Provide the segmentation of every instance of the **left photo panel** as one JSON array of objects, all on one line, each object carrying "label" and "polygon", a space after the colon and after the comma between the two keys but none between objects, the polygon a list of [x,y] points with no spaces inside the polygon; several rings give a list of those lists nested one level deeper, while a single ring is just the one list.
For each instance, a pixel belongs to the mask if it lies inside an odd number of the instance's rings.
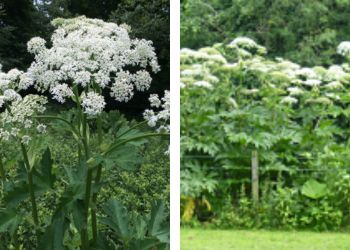
[{"label": "left photo panel", "polygon": [[170,114],[170,2],[161,0],[151,1],[107,0],[103,1],[81,0],[0,0],[0,249],[81,250],[115,249],[136,250],[151,250],[170,249],[170,162],[169,158]]}]

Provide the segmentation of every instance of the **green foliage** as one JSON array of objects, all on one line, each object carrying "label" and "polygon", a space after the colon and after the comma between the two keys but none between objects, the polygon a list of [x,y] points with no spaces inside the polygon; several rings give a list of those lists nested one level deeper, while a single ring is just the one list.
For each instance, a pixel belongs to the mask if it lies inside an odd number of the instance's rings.
[{"label": "green foliage", "polygon": [[[0,191],[0,238],[5,247],[13,246],[29,248],[54,249],[76,249],[80,247],[81,241],[79,233],[84,225],[84,202],[87,172],[87,167],[84,161],[79,160],[79,154],[73,149],[78,147],[67,123],[57,120],[51,122],[45,137],[39,143],[33,139],[28,150],[28,154],[32,165],[33,180],[40,224],[38,228],[39,236],[36,240],[34,223],[32,219],[30,197],[27,178],[27,170],[21,156],[16,153],[17,147],[1,147],[1,155],[7,156],[2,158],[6,175],[5,180],[1,179],[2,187]],[[113,151],[108,157],[109,165],[105,165],[102,170],[102,178],[100,183],[92,186],[92,193],[99,193],[96,205],[98,218],[105,216],[103,208],[107,200],[114,198],[121,206],[125,206],[130,217],[130,228],[131,236],[137,238],[133,244],[140,244],[136,247],[130,245],[130,249],[151,249],[146,247],[145,242],[151,246],[157,245],[157,249],[166,249],[168,233],[163,223],[169,218],[169,159],[164,153],[167,148],[167,140],[152,137],[149,141],[145,139],[131,142]],[[128,121],[124,116],[117,112],[111,112],[103,115],[102,121],[103,127],[103,141],[109,146],[119,139],[119,143],[150,132],[147,126],[136,128],[137,121]],[[109,229],[98,219],[98,237],[96,243],[90,249],[117,249],[123,245],[121,239]],[[95,133],[96,127],[96,121],[92,120],[88,122],[91,129],[90,141],[92,154],[98,159],[101,155],[101,148]],[[60,117],[69,121],[75,118],[71,111],[60,113]],[[162,200],[156,206],[152,206],[156,200]],[[142,223],[135,226],[136,221]],[[140,158],[133,158],[136,154]]]},{"label": "green foliage", "polygon": [[309,179],[302,187],[302,191],[301,189],[302,194],[310,198],[314,199],[318,199],[324,197],[327,193],[327,186],[324,184],[320,183],[313,179]]},{"label": "green foliage", "polygon": [[167,217],[165,210],[164,204],[161,202],[154,203],[150,215],[142,217],[138,216],[133,216],[127,212],[126,208],[119,202],[115,200],[109,200],[103,208],[104,213],[108,216],[101,219],[101,222],[109,227],[122,243],[124,249],[146,250],[147,249],[169,249],[169,244],[170,236],[169,225],[163,225]]},{"label": "green foliage", "polygon": [[[347,197],[349,172],[348,163],[350,151],[348,147],[349,103],[348,99],[350,72],[347,63],[327,67],[316,66],[311,68],[303,67],[290,61],[279,58],[272,60],[265,55],[265,49],[252,40],[245,38],[238,38],[229,43],[222,43],[196,50],[182,49],[181,54],[181,170],[182,212],[183,224],[188,223],[188,217],[201,222],[211,222],[215,226],[227,228],[311,228],[319,230],[340,229],[349,223],[348,201]],[[260,188],[260,204],[254,204],[250,199],[252,152],[258,151]],[[210,212],[203,210],[198,202],[204,199],[213,207]]]}]

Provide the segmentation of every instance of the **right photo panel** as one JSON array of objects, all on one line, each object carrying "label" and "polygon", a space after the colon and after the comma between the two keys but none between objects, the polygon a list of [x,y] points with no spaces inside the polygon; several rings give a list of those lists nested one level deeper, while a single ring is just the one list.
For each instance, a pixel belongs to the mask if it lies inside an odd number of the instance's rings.
[{"label": "right photo panel", "polygon": [[222,250],[229,249],[250,250],[303,250],[322,249],[327,250],[350,249],[350,36],[350,0],[181,0],[181,7],[181,182],[181,250]]}]

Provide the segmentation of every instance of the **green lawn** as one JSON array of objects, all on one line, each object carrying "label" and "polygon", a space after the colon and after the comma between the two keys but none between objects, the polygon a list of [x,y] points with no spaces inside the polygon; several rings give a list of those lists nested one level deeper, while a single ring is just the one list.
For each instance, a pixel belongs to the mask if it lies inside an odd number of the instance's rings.
[{"label": "green lawn", "polygon": [[181,250],[228,250],[232,249],[247,250],[329,250],[350,250],[350,233],[328,233],[306,232],[265,231],[226,230],[186,229],[181,228]]}]

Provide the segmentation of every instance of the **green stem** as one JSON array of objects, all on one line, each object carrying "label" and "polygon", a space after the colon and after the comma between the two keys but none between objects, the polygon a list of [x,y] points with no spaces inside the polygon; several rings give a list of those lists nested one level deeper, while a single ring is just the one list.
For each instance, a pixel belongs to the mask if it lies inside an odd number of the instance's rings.
[{"label": "green stem", "polygon": [[[96,192],[94,192],[92,198],[91,218],[92,227],[93,241],[95,243],[97,239],[97,217],[96,215],[97,211],[96,206],[98,193]],[[99,115],[97,119],[98,142],[99,146],[100,145],[102,144],[102,119],[100,115]],[[102,172],[102,165],[100,164],[97,169],[97,170],[95,178],[95,185],[98,185],[100,181]]]},{"label": "green stem", "polygon": [[[85,204],[84,211],[84,221],[82,231],[82,246],[84,250],[89,250],[89,246],[88,227],[88,218],[90,203],[91,190],[92,182],[92,169],[88,169],[87,173],[85,191],[84,206]],[[85,161],[87,161],[90,157],[89,147],[88,142],[88,136],[87,132],[88,126],[87,119],[86,115],[81,113],[82,121],[83,144],[84,148],[85,156]]]},{"label": "green stem", "polygon": [[6,176],[4,166],[4,165],[1,157],[0,160],[0,173],[2,181],[5,181],[6,180]]},{"label": "green stem", "polygon": [[26,148],[24,144],[22,143],[21,142],[21,147],[27,172],[28,183],[29,187],[30,198],[32,207],[32,215],[34,223],[36,227],[35,229],[37,238],[38,241],[39,239],[39,233],[38,229],[39,223],[37,207],[34,189],[33,179],[33,175],[32,170],[30,165]]},{"label": "green stem", "polygon": [[20,250],[18,239],[17,230],[19,229],[17,228],[14,233],[13,236],[13,240],[14,246],[16,250]]}]

